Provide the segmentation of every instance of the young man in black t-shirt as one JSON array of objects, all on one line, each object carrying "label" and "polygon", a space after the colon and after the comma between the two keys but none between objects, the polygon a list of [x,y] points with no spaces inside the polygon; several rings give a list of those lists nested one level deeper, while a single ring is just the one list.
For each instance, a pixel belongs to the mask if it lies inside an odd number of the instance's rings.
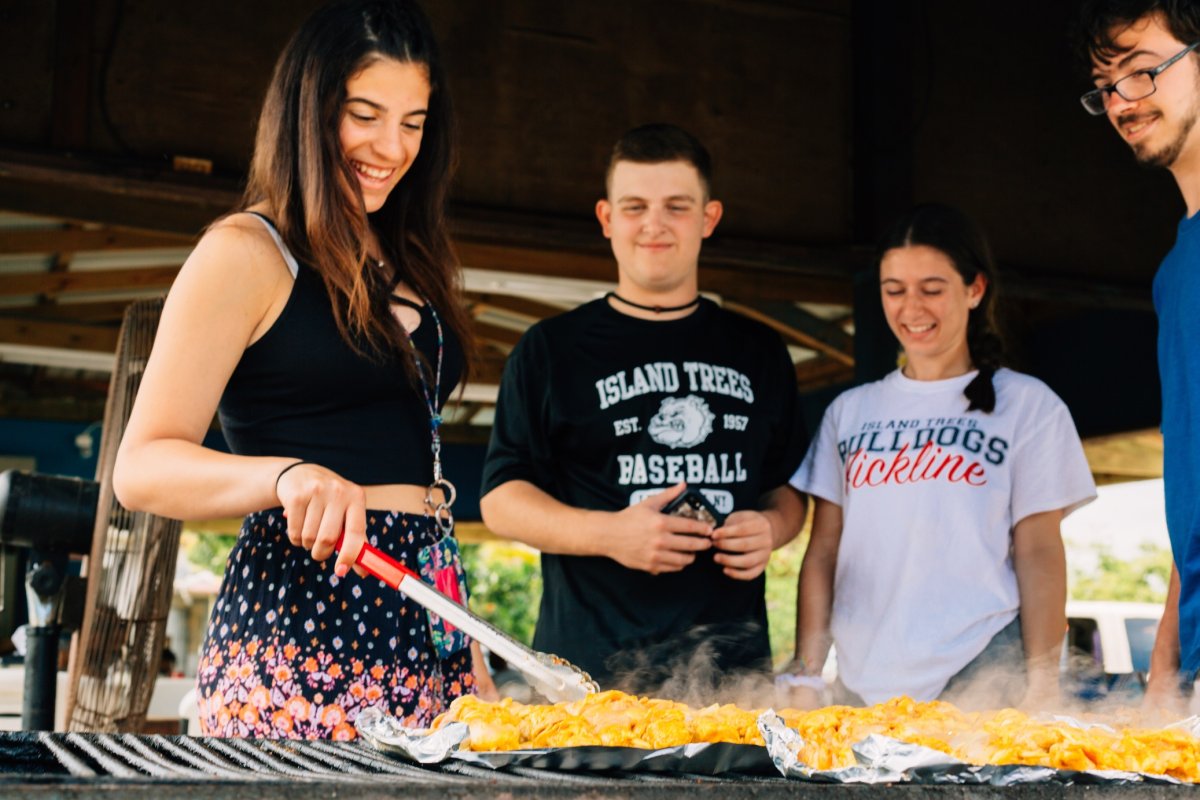
[{"label": "young man in black t-shirt", "polygon": [[[617,258],[617,291],[531,328],[508,357],[484,474],[481,506],[485,523],[497,534],[541,549],[544,589],[534,647],[558,654],[589,671],[604,688],[665,692],[733,672],[770,668],[763,571],[772,551],[793,539],[803,522],[804,502],[786,483],[803,454],[795,420],[796,385],[792,362],[778,334],[762,324],[724,310],[698,294],[698,259],[701,243],[719,223],[723,206],[709,197],[710,163],[704,147],[687,132],[670,125],[647,125],[629,132],[617,144],[608,168],[607,197],[597,203],[596,214]],[[661,511],[687,488],[700,492],[726,521],[719,527]]]}]

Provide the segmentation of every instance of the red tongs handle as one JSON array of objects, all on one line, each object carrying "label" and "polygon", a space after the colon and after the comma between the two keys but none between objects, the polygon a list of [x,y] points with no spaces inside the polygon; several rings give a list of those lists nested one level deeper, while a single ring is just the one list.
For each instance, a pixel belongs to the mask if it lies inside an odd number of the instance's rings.
[{"label": "red tongs handle", "polygon": [[[410,577],[420,581],[419,576],[414,572],[393,559],[371,544],[365,542],[355,560],[355,564],[360,566],[372,575],[395,589],[399,589],[401,584],[406,577]],[[337,550],[340,551],[344,538],[344,534],[337,543]]]}]

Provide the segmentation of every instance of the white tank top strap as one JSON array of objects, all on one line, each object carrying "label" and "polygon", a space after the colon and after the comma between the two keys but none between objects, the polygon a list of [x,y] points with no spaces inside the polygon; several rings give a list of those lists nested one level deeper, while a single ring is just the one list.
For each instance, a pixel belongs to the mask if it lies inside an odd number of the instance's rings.
[{"label": "white tank top strap", "polygon": [[287,247],[278,231],[271,220],[264,215],[253,211],[248,212],[261,221],[275,242],[294,280],[298,277],[299,267],[298,263]]}]

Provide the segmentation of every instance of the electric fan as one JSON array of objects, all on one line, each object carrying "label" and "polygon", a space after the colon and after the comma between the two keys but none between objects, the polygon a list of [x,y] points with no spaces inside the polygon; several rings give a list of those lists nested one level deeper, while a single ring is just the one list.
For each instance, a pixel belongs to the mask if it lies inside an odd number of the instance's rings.
[{"label": "electric fan", "polygon": [[181,522],[147,513],[127,511],[115,498],[112,489],[112,473],[116,454],[146,365],[163,305],[162,297],[136,301],[127,308],[122,325],[104,418],[96,475],[99,493],[91,550],[82,567],[87,586],[83,624],[71,643],[70,686],[66,709],[68,729],[77,731],[138,732],[143,726],[159,666],[172,594]]}]

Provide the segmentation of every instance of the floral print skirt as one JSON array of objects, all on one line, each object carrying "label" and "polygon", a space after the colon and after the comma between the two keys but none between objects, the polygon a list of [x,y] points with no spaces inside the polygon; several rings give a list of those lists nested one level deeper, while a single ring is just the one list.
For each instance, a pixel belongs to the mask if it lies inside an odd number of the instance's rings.
[{"label": "floral print skirt", "polygon": [[[333,572],[333,559],[315,563],[305,549],[290,545],[281,508],[248,515],[228,560],[223,583],[213,611],[197,674],[200,727],[203,735],[267,738],[355,738],[354,720],[362,709],[378,705],[411,727],[426,727],[457,697],[473,690],[470,649],[464,648],[443,661],[433,649],[425,610],[395,589],[370,576],[359,578],[353,571],[340,580]],[[419,550],[436,542],[441,534],[431,517],[390,512],[367,511],[367,541],[417,572]]]}]

